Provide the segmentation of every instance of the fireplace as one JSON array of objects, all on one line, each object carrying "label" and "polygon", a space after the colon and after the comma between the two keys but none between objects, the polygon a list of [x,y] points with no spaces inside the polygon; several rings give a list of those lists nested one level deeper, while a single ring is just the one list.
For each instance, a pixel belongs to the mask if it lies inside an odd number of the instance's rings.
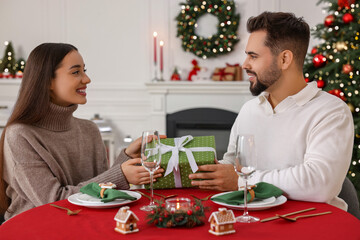
[{"label": "fireplace", "polygon": [[167,137],[178,137],[186,135],[199,136],[215,136],[216,149],[217,153],[217,157],[220,161],[227,149],[229,138],[231,128],[238,114],[231,111],[221,109],[213,108],[193,108],[191,109],[183,110],[171,114],[167,114],[166,119],[166,129]]}]

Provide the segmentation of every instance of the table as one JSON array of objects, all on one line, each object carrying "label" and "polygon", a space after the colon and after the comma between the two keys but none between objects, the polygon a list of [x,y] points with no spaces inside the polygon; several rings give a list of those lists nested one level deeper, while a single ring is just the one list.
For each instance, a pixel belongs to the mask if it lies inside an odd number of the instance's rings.
[{"label": "table", "polygon": [[[331,214],[310,218],[300,219],[296,222],[289,222],[282,219],[261,223],[235,223],[236,233],[222,236],[215,236],[209,233],[209,223],[193,228],[160,228],[147,224],[145,212],[138,209],[142,206],[149,203],[149,199],[143,197],[139,200],[128,205],[140,220],[138,224],[140,232],[124,235],[114,231],[115,225],[114,217],[119,208],[101,209],[88,208],[74,205],[65,200],[55,202],[55,204],[73,209],[83,209],[78,215],[72,216],[66,215],[66,211],[52,207],[48,204],[23,212],[4,223],[0,228],[0,238],[8,240],[15,239],[84,239],[88,240],[93,239],[142,239],[214,239],[250,239],[255,240],[274,239],[278,240],[283,239],[337,239],[360,239],[360,221],[350,214],[330,205],[322,203],[295,201],[288,200],[285,204],[265,210],[249,212],[253,215],[262,219],[279,214],[283,214],[313,207],[317,208],[310,213],[333,211]],[[219,192],[196,189],[168,189],[154,191],[166,195],[176,194],[180,197],[188,197],[192,199],[190,193],[200,198]],[[211,207],[210,211],[205,214],[207,220],[212,212],[222,207],[209,200],[203,202],[204,206]],[[241,215],[244,211],[234,210],[235,216]],[[148,194],[144,189],[140,191]]]}]

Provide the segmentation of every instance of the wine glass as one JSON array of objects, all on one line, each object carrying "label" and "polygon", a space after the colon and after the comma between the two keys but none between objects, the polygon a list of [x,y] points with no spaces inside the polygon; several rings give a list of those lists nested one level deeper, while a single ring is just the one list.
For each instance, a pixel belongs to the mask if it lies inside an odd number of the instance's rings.
[{"label": "wine glass", "polygon": [[255,144],[253,135],[238,135],[236,140],[235,161],[235,170],[239,176],[240,176],[245,180],[244,197],[244,211],[243,215],[236,218],[236,222],[243,222],[247,223],[260,221],[258,220],[260,219],[249,215],[248,212],[247,207],[248,179],[252,176],[256,169],[257,165],[255,151]]},{"label": "wine glass", "polygon": [[149,205],[142,206],[140,209],[144,211],[150,211],[154,208],[156,207],[156,206],[153,200],[153,175],[155,171],[159,168],[161,160],[160,145],[160,138],[158,133],[159,132],[155,130],[153,131],[145,131],[142,133],[141,152],[141,162],[144,167],[150,174],[150,184],[151,194],[150,201]]}]

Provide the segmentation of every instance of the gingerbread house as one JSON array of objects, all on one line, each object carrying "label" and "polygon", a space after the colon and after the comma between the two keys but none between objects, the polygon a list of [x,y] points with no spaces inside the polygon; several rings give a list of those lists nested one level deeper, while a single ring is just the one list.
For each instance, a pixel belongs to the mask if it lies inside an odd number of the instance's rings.
[{"label": "gingerbread house", "polygon": [[115,231],[119,232],[123,234],[131,233],[139,231],[137,223],[139,220],[137,216],[131,211],[128,209],[131,209],[127,206],[123,207],[121,207],[115,216],[114,221],[115,219],[116,223]]},{"label": "gingerbread house", "polygon": [[210,228],[209,232],[212,234],[217,235],[223,235],[228,234],[235,233],[234,226],[234,224],[236,221],[234,214],[232,210],[228,210],[225,208],[219,208],[218,211],[213,212],[210,216],[209,219],[210,224]]}]

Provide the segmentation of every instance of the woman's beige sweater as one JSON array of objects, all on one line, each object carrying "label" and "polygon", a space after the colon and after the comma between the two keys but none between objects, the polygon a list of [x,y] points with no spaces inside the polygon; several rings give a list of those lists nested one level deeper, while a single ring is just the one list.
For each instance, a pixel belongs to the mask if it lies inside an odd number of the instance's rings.
[{"label": "woman's beige sweater", "polygon": [[37,206],[64,199],[77,192],[83,186],[92,182],[112,182],[122,189],[128,189],[129,185],[121,169],[121,164],[128,159],[123,150],[116,160],[113,166],[109,169],[107,164],[106,151],[98,127],[93,122],[73,117],[73,113],[77,108],[77,104],[66,108],[51,103],[49,112],[45,118],[35,125],[13,124],[6,129],[4,148],[4,178],[8,185],[6,192],[11,201],[9,208],[5,215],[6,220],[24,211]]}]

